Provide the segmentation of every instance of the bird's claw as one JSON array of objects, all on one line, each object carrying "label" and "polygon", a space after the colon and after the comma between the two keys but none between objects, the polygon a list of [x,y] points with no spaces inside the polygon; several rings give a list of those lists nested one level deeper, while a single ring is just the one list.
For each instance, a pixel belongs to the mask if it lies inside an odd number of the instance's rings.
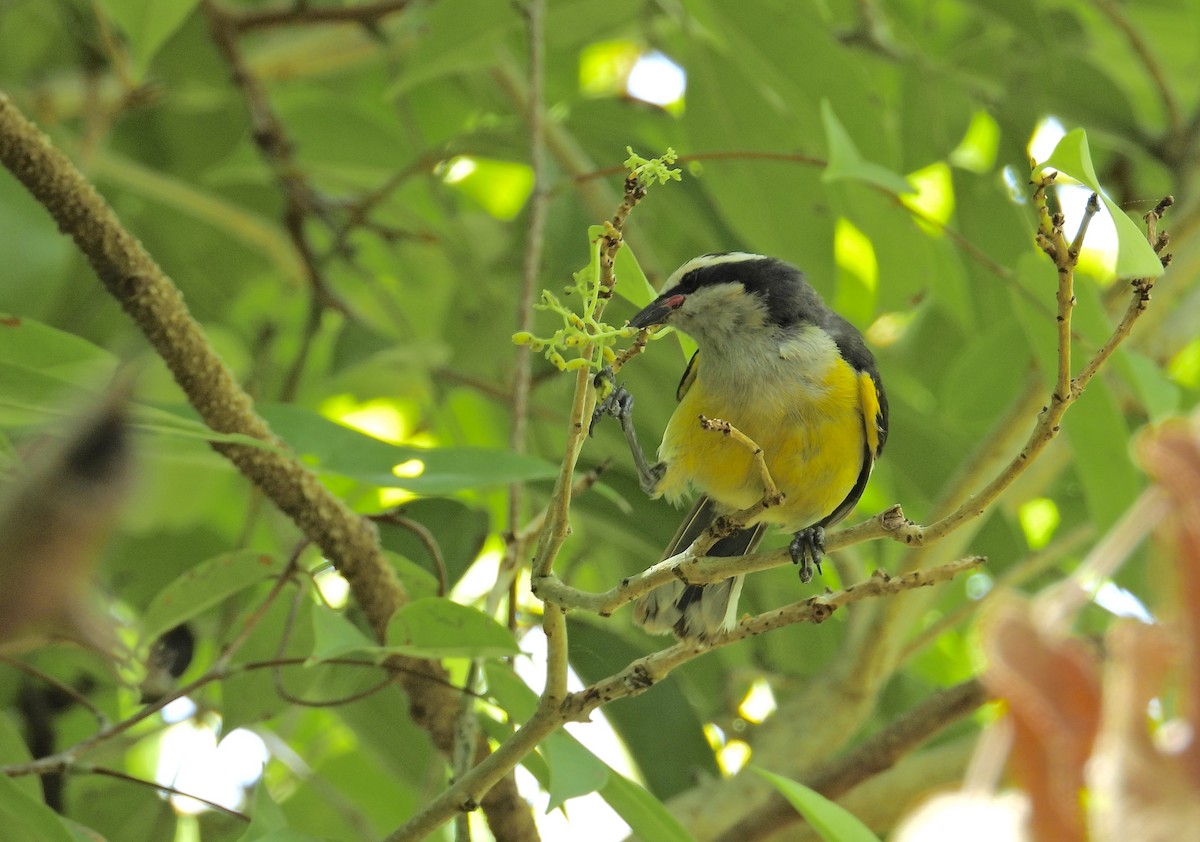
[{"label": "bird's claw", "polygon": [[825,553],[824,546],[824,529],[820,526],[811,526],[796,532],[789,546],[790,555],[794,564],[800,565],[799,576],[801,582],[806,584],[812,580],[814,566],[817,573],[822,573],[821,560]]},{"label": "bird's claw", "polygon": [[630,418],[633,404],[633,396],[622,386],[615,383],[611,367],[606,367],[598,372],[593,381],[594,386],[600,390],[607,381],[608,387],[607,394],[598,401],[593,411],[589,426],[589,436],[594,433],[594,428],[602,416],[609,415],[615,418],[624,426]]}]

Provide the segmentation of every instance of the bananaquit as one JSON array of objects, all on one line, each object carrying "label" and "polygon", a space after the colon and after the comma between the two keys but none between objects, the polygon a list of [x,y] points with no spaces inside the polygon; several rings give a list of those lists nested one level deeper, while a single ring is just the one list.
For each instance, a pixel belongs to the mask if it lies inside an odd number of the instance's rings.
[{"label": "bananaquit", "polygon": [[[778,259],[747,253],[708,254],[686,262],[670,276],[658,297],[629,321],[637,329],[669,324],[693,337],[698,347],[677,389],[678,406],[667,424],[655,465],[649,462],[638,445],[631,420],[632,395],[618,387],[598,406],[596,418],[609,413],[619,420],[630,445],[644,491],[676,503],[692,488],[701,495],[665,552],[666,559],[686,548],[718,517],[750,507],[761,500],[765,491],[750,448],[729,437],[700,427],[699,415],[725,420],[758,444],[784,502],[766,509],[744,529],[720,540],[707,554],[728,557],[754,552],[768,524],[794,532],[790,550],[803,582],[809,582],[823,555],[824,529],[848,515],[861,496],[888,434],[888,405],[875,360],[858,330],[827,306],[797,268]],[[704,640],[734,628],[742,579],[741,575],[717,584],[695,586],[676,581],[652,591],[635,604],[635,620],[652,633],[671,633],[682,639]]]}]

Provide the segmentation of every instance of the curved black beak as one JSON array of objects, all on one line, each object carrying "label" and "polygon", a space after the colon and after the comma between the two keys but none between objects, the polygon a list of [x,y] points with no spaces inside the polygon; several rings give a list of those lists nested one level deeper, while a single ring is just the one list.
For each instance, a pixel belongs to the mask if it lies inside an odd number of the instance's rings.
[{"label": "curved black beak", "polygon": [[671,313],[678,309],[684,302],[685,296],[677,294],[664,294],[656,299],[630,319],[629,324],[635,328],[642,329],[665,323],[668,319]]}]

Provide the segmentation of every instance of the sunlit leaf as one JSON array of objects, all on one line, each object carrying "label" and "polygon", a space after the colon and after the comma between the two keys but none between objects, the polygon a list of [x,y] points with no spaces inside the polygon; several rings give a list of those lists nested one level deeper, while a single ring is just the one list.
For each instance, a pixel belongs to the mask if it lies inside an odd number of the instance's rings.
[{"label": "sunlit leaf", "polygon": [[[464,489],[504,484],[526,480],[548,479],[557,475],[558,467],[534,457],[509,451],[480,448],[420,448],[394,445],[372,437],[300,407],[276,404],[260,408],[276,433],[286,440],[299,454],[315,463],[318,469],[380,487],[401,488],[428,495],[446,494]],[[394,470],[403,467],[401,476]]]},{"label": "sunlit leaf", "polygon": [[1160,277],[1164,270],[1161,261],[1150,246],[1144,233],[1102,189],[1092,161],[1085,131],[1077,128],[1067,133],[1059,142],[1050,156],[1044,161],[1038,162],[1038,166],[1058,170],[1075,179],[1097,193],[1112,217],[1117,231],[1118,247],[1116,273],[1119,278]]}]

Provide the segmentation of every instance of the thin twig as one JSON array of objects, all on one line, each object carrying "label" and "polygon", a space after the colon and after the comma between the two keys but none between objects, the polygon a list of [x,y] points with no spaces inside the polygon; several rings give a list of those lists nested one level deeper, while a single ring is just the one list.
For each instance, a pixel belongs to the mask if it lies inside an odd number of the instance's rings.
[{"label": "thin twig", "polygon": [[95,766],[84,764],[78,764],[70,770],[74,773],[83,773],[99,775],[155,789],[169,794],[192,799],[205,805],[210,808],[243,822],[249,823],[251,819],[248,815],[227,807],[215,801],[184,791],[172,786],[136,777],[123,772],[105,767]]},{"label": "thin twig", "polygon": [[530,719],[483,762],[473,768],[402,826],[387,837],[385,842],[407,842],[423,839],[458,811],[473,809],[483,794],[547,736],[569,721],[584,721],[597,708],[616,699],[639,695],[681,666],[709,651],[786,623],[821,622],[839,607],[864,599],[883,596],[944,581],[966,570],[973,569],[983,560],[972,558],[898,578],[877,574],[867,581],[837,593],[816,597],[786,608],[742,621],[734,631],[719,637],[710,644],[699,645],[693,642],[682,642],[634,661],[621,671],[564,697],[558,705],[548,705],[543,699]]},{"label": "thin twig", "polygon": [[1173,135],[1180,136],[1183,132],[1183,122],[1180,109],[1162,68],[1153,51],[1117,3],[1112,0],[1093,0],[1094,5],[1123,33],[1153,81],[1153,85],[1166,113]]},{"label": "thin twig", "polygon": [[1095,530],[1093,524],[1085,523],[1007,568],[1004,573],[995,580],[987,594],[977,600],[965,601],[925,628],[905,646],[899,660],[906,661],[918,653],[948,630],[957,626],[973,615],[996,594],[1015,587],[1041,574],[1093,537]]},{"label": "thin twig", "polygon": [[448,571],[443,554],[437,540],[430,530],[422,524],[403,515],[403,506],[371,517],[374,521],[387,523],[398,526],[410,532],[420,541],[433,564],[438,581],[438,596],[444,596],[449,590]]},{"label": "thin twig", "polygon": [[[1041,411],[1038,421],[1021,451],[979,491],[963,500],[954,510],[924,527],[906,520],[897,506],[861,523],[826,536],[826,549],[830,551],[867,540],[887,538],[912,546],[928,546],[980,515],[1015,481],[1058,434],[1063,416],[1118,345],[1127,337],[1149,301],[1152,282],[1145,278],[1132,282],[1133,291],[1126,313],[1109,337],[1077,375]],[[768,569],[791,562],[790,555],[783,549],[733,558],[713,559],[685,553],[665,560],[603,592],[591,593],[574,590],[552,575],[535,576],[532,584],[540,597],[561,606],[591,610],[604,616],[676,577],[693,584],[716,582],[734,575]],[[1056,228],[1042,201],[1041,207],[1048,232],[1058,231],[1057,239],[1049,235],[1043,237],[1049,254],[1073,267],[1069,244],[1061,236],[1061,224]],[[1060,331],[1060,371],[1069,371],[1070,319],[1066,319],[1066,331]],[[917,555],[904,570],[912,570],[919,560]],[[1069,313],[1070,302],[1063,303]]]},{"label": "thin twig", "polygon": [[[543,260],[546,221],[549,199],[545,147],[544,72],[544,0],[530,0],[524,8],[528,35],[529,89],[527,115],[533,183],[516,316],[516,332],[528,332],[532,329],[534,307]],[[500,579],[504,581],[508,598],[508,625],[515,629],[517,602],[515,570],[522,561],[525,549],[518,538],[522,514],[524,484],[514,483],[508,487],[506,550],[500,566]],[[512,387],[512,409],[509,446],[513,452],[524,453],[527,448],[527,432],[532,381],[532,349],[525,344],[516,347]]]},{"label": "thin twig", "polygon": [[101,729],[108,726],[109,720],[106,714],[93,703],[86,695],[70,685],[28,663],[0,652],[0,662],[5,663],[33,678],[40,682],[50,686],[91,713]]},{"label": "thin twig", "polygon": [[301,26],[319,24],[356,24],[371,28],[377,26],[383,18],[405,9],[412,4],[413,0],[375,0],[377,1],[347,6],[310,6],[299,2],[288,8],[254,10],[231,16],[231,24],[240,33],[286,26]]}]

